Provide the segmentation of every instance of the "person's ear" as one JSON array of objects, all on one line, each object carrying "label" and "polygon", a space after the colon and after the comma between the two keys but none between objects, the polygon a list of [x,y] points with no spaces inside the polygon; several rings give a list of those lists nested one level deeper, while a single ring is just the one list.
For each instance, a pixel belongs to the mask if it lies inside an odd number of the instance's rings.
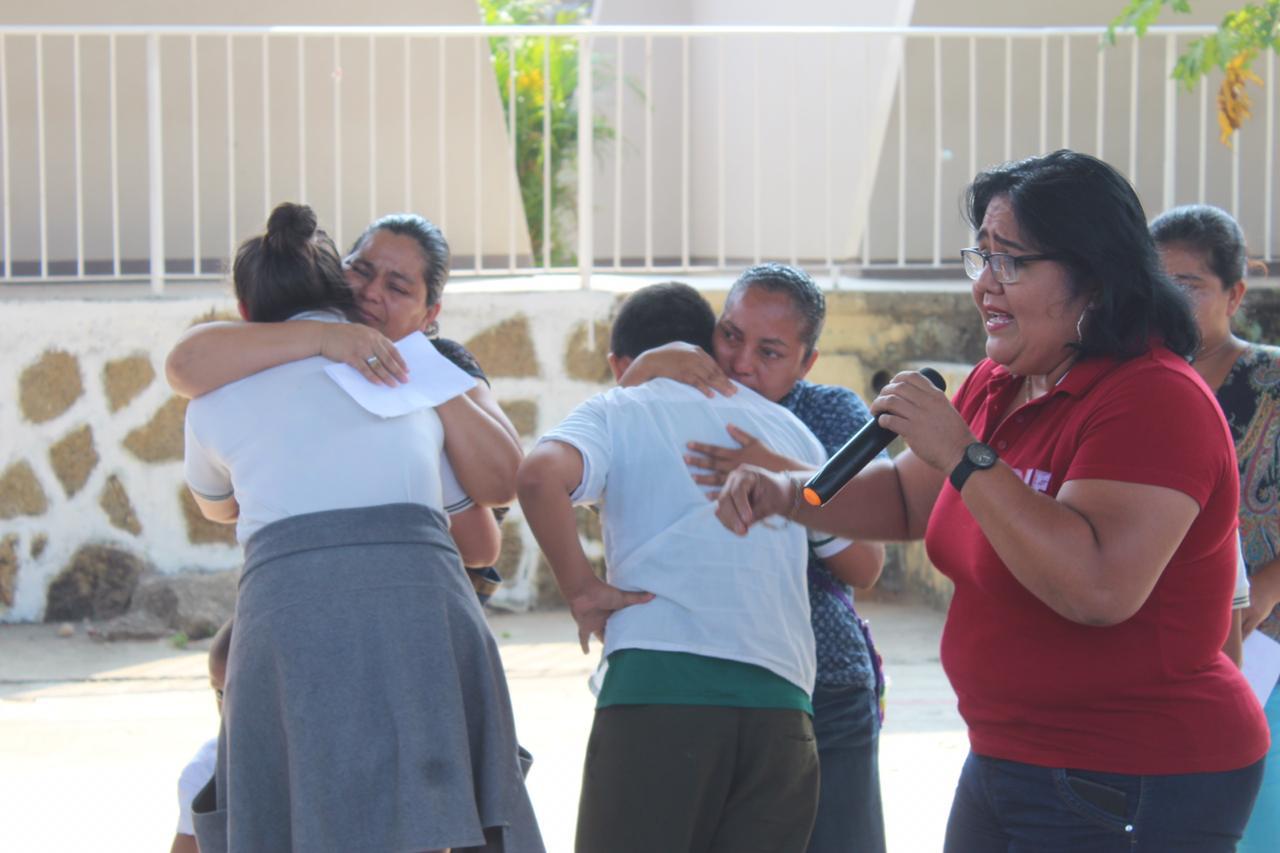
[{"label": "person's ear", "polygon": [[427,307],[426,323],[429,325],[435,323],[442,310],[443,306],[442,300],[435,302],[435,304]]},{"label": "person's ear", "polygon": [[250,321],[247,309],[244,302],[241,300],[237,300],[237,309],[243,321]]},{"label": "person's ear", "polygon": [[1241,306],[1243,299],[1247,291],[1247,286],[1244,280],[1239,280],[1228,289],[1227,317],[1230,318],[1234,316]]},{"label": "person's ear", "polygon": [[434,337],[439,332],[437,319],[442,310],[443,306],[442,299],[433,305],[429,305],[425,316],[419,330],[429,337]]},{"label": "person's ear", "polygon": [[607,356],[607,360],[616,382],[620,380],[622,376],[633,361],[632,357],[624,356],[617,356],[613,352],[609,352]]}]

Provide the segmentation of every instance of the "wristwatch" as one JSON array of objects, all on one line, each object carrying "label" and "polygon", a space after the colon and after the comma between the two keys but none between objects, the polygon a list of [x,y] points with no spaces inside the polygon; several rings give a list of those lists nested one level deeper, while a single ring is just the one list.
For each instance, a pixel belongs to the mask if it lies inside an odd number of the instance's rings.
[{"label": "wristwatch", "polygon": [[989,469],[994,466],[999,457],[990,446],[980,442],[973,442],[966,447],[962,459],[952,471],[949,476],[949,480],[957,492],[961,491],[969,476],[976,471]]}]

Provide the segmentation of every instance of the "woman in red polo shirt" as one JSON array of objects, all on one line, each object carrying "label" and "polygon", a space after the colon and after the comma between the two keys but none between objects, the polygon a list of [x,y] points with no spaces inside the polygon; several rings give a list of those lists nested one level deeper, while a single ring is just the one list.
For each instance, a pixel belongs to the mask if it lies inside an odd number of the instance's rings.
[{"label": "woman in red polo shirt", "polygon": [[959,783],[947,831],[947,851],[1233,851],[1253,806],[1269,741],[1263,712],[1237,669],[1221,651],[1229,626],[1235,577],[1238,482],[1231,437],[1213,396],[1187,362],[1199,343],[1188,301],[1163,274],[1139,201],[1124,177],[1095,157],[1061,151],[984,171],[968,189],[968,212],[979,246],[961,252],[987,336],[986,355],[950,402],[918,373],[900,373],[871,405],[881,424],[903,436],[909,448],[891,461],[873,463],[820,510],[801,505],[797,478],[746,468],[732,475],[720,497],[719,517],[735,531],[778,512],[854,539],[899,540],[924,537],[932,562],[956,584],[942,640],[942,659],[968,727],[972,749]]}]

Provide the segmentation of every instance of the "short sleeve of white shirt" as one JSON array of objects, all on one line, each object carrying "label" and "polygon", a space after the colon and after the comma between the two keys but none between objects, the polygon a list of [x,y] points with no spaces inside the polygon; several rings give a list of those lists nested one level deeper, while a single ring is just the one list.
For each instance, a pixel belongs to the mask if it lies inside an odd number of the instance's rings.
[{"label": "short sleeve of white shirt", "polygon": [[1250,603],[1250,584],[1248,578],[1246,565],[1243,556],[1243,552],[1238,533],[1237,562],[1237,575],[1235,591],[1233,596],[1232,609],[1236,610],[1248,607]]},{"label": "short sleeve of white shirt", "polygon": [[184,475],[191,490],[204,499],[211,501],[224,500],[233,496],[234,490],[228,468],[209,450],[203,446],[198,437],[190,416],[187,416],[184,427],[185,450],[184,455]]},{"label": "short sleeve of white shirt", "polygon": [[440,470],[442,489],[442,501],[446,514],[452,515],[464,511],[474,505],[474,501],[466,494],[458,480],[446,456],[442,452],[440,463]]},{"label": "short sleeve of white shirt", "polygon": [[854,544],[852,540],[846,539],[812,529],[807,529],[807,534],[809,545],[815,556],[824,560],[840,553]]},{"label": "short sleeve of white shirt", "polygon": [[583,462],[583,475],[580,484],[570,497],[574,504],[597,503],[603,497],[612,454],[612,448],[605,413],[605,399],[603,395],[598,395],[581,403],[555,428],[540,438],[539,442],[556,441],[572,446],[581,454]]},{"label": "short sleeve of white shirt", "polygon": [[200,747],[196,754],[183,770],[179,778],[178,786],[179,802],[179,817],[176,833],[184,835],[194,835],[192,808],[192,802],[201,789],[212,779],[216,769],[217,739],[213,738]]}]

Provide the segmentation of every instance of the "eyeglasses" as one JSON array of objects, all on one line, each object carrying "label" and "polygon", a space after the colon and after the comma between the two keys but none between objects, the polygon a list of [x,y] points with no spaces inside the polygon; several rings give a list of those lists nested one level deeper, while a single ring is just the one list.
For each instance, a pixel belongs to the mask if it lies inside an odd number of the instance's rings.
[{"label": "eyeglasses", "polygon": [[966,273],[971,280],[978,280],[985,266],[990,265],[996,281],[1003,285],[1015,283],[1019,279],[1020,269],[1018,265],[1043,260],[1060,260],[1062,256],[1051,254],[1023,255],[1017,256],[1006,253],[989,253],[976,248],[967,248],[960,251]]}]

